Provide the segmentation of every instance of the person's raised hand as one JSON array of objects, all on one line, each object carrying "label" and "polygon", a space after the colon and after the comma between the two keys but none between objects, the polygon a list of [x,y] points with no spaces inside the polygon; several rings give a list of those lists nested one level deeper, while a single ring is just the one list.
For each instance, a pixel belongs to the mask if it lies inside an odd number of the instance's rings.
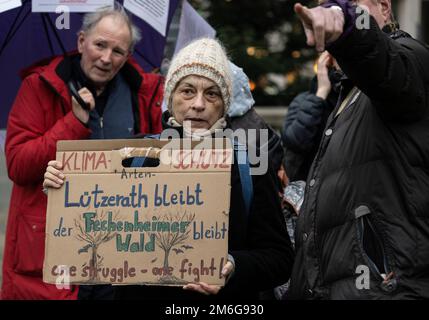
[{"label": "person's raised hand", "polygon": [[320,56],[318,60],[317,67],[317,85],[318,83],[316,95],[317,96],[325,100],[329,94],[331,90],[332,86],[328,74],[328,66],[332,66],[332,62],[333,58],[326,50]]},{"label": "person's raised hand", "polygon": [[89,106],[89,110],[88,110],[83,109],[81,105],[78,103],[74,97],[72,97],[72,110],[74,114],[82,123],[87,124],[89,120],[89,111],[94,109],[95,105],[95,101],[93,96],[91,92],[85,87],[82,87],[78,92],[84,102]]},{"label": "person's raised hand", "polygon": [[338,39],[343,32],[345,20],[342,10],[338,10],[339,7],[333,8],[325,8],[320,6],[310,9],[296,2],[294,9],[301,21],[303,25],[307,40],[307,44],[310,46],[315,46],[317,51],[324,52],[326,44],[331,43]]}]

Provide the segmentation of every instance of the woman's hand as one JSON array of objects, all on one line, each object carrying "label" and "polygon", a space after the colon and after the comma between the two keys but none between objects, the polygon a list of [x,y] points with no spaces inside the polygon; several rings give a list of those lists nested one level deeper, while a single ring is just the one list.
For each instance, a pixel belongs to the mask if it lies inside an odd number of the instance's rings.
[{"label": "woman's hand", "polygon": [[54,188],[58,189],[59,188],[63,185],[65,177],[61,170],[63,168],[62,163],[58,161],[53,160],[48,163],[48,166],[46,171],[44,175],[43,187],[44,189],[49,188]]},{"label": "woman's hand", "polygon": [[[208,285],[207,283],[203,282],[199,282],[197,283],[192,283],[188,284],[183,287],[184,290],[188,290],[200,292],[201,294],[208,295],[217,295],[221,288],[221,286],[213,285]],[[221,271],[222,277],[226,277],[232,273],[234,269],[234,264],[230,261],[228,261],[223,268],[222,273]]]}]

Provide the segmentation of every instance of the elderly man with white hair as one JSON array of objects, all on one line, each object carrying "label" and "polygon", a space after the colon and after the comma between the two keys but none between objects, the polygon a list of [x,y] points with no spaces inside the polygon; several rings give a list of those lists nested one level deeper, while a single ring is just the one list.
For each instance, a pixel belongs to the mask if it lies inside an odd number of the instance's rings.
[{"label": "elderly man with white hair", "polygon": [[1,299],[76,299],[78,290],[75,286],[60,290],[55,286],[42,283],[42,271],[44,255],[46,210],[47,200],[46,196],[42,191],[42,182],[47,163],[55,157],[56,142],[62,140],[130,138],[136,134],[160,133],[161,129],[161,105],[163,93],[162,78],[157,75],[145,73],[131,57],[134,46],[140,39],[139,32],[121,6],[103,8],[84,17],[82,28],[78,35],[77,44],[78,51],[40,63],[28,69],[9,116],[5,149],[9,177],[14,182],[9,211],[3,266],[3,281],[1,293]]}]

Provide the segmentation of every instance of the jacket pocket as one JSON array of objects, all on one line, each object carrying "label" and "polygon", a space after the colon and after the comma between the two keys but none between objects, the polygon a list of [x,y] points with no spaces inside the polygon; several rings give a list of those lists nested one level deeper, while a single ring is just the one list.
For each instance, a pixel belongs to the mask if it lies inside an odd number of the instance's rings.
[{"label": "jacket pocket", "polygon": [[18,218],[17,239],[14,260],[14,269],[17,273],[41,276],[42,274],[44,256],[45,236],[45,217],[32,216],[23,214]]},{"label": "jacket pocket", "polygon": [[370,271],[376,278],[376,282],[380,282],[380,288],[387,293],[395,291],[397,287],[397,282],[388,253],[386,251],[387,246],[376,217],[368,207],[363,205],[355,209],[356,229],[359,248],[360,252]]}]

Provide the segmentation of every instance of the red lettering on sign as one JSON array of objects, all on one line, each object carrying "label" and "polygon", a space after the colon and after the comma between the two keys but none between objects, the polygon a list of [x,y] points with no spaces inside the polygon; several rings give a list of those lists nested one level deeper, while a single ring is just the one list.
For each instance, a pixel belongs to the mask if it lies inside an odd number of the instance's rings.
[{"label": "red lettering on sign", "polygon": [[65,171],[78,171],[82,172],[98,170],[102,169],[107,170],[108,166],[107,162],[108,162],[106,154],[103,152],[64,152],[62,157],[63,167]]}]

